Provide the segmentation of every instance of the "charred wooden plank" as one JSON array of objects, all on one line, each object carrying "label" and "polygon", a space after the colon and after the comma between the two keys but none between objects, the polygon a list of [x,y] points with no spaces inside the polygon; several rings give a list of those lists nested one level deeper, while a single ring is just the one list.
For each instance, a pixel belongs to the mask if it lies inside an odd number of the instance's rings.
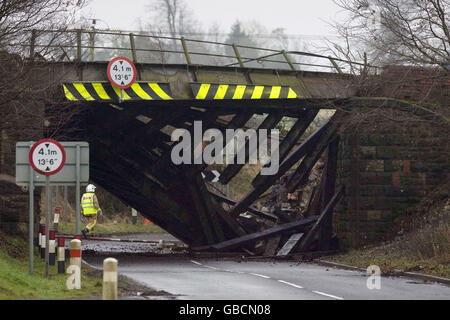
[{"label": "charred wooden plank", "polygon": [[197,215],[201,224],[203,232],[206,238],[208,244],[214,243],[213,231],[208,218],[207,217],[207,211],[203,202],[201,198],[198,193],[195,183],[187,183],[187,187],[189,191],[195,205]]},{"label": "charred wooden plank", "polygon": [[280,250],[278,251],[276,256],[279,257],[284,257],[288,256],[291,252],[293,252],[295,248],[301,240],[304,235],[304,233],[294,233],[296,234],[292,234],[288,240]]},{"label": "charred wooden plank", "polygon": [[243,236],[247,234],[246,230],[243,227],[235,218],[230,216],[220,205],[217,209],[217,212],[222,219],[225,224],[229,226],[229,227],[233,232],[235,236]]},{"label": "charred wooden plank", "polygon": [[303,185],[307,183],[311,171],[323,153],[326,149],[332,136],[335,135],[337,128],[337,123],[329,128],[326,132],[316,143],[314,147],[310,152],[306,154],[300,165],[296,170],[293,175],[291,175],[287,183],[288,192],[293,192],[299,185]]},{"label": "charred wooden plank", "polygon": [[[295,145],[308,128],[319,112],[316,110],[309,110],[311,111],[306,111],[300,119],[298,119],[292,128],[283,140],[280,145],[279,150],[279,159],[284,159],[289,152]],[[252,186],[257,186],[263,182],[262,176],[259,173],[252,182]],[[271,160],[264,167],[270,167]]]},{"label": "charred wooden plank", "polygon": [[[326,175],[324,188],[322,194],[321,207],[322,211],[325,207],[325,206],[331,199],[335,191],[336,178],[337,168],[338,154],[339,144],[339,136],[330,143],[328,149],[327,158],[326,169],[324,173]],[[319,249],[325,251],[330,249],[330,244],[332,236],[332,228],[333,216],[330,214],[325,217],[320,229],[319,245]]]},{"label": "charred wooden plank", "polygon": [[316,221],[313,226],[306,235],[303,240],[299,247],[299,251],[307,251],[314,238],[318,231],[320,226],[323,222],[326,216],[332,214],[335,206],[340,199],[344,192],[344,186],[341,186],[334,195],[327,205],[322,211],[320,215]]},{"label": "charred wooden plank", "polygon": [[229,211],[230,215],[235,216],[239,215],[244,210],[250,206],[254,201],[275,183],[276,180],[287,172],[293,165],[314,148],[315,143],[328,131],[334,117],[319,128],[286,158],[281,164],[277,174],[270,176],[264,176],[263,180],[261,184],[252,189],[250,192]]},{"label": "charred wooden plank", "polygon": [[201,176],[197,174],[194,178],[193,181],[195,184],[198,191],[200,197],[205,206],[206,212],[206,216],[210,218],[218,241],[225,241],[224,231],[222,226],[217,216],[219,208],[218,204],[213,200],[205,185],[205,183]]},{"label": "charred wooden plank", "polygon": [[314,223],[318,218],[317,216],[313,216],[306,219],[285,224],[276,226],[268,229],[241,237],[230,240],[210,246],[195,247],[191,248],[196,251],[202,251],[211,249],[220,251],[223,250],[229,250],[238,247],[242,246],[250,242],[262,239],[279,234],[286,231],[295,230],[300,230]]},{"label": "charred wooden plank", "polygon": [[[247,210],[251,213],[261,218],[272,221],[276,222],[278,219],[278,217],[270,213],[263,212],[252,207],[248,207]],[[210,192],[214,197],[220,201],[231,205],[235,205],[236,203],[235,201],[229,198],[211,191]]]},{"label": "charred wooden plank", "polygon": [[[201,238],[196,235],[195,229],[192,229],[189,225],[185,225],[181,220],[174,218],[171,214],[167,214],[167,210],[161,209],[155,201],[148,197],[143,197],[140,193],[140,191],[127,182],[127,179],[122,179],[122,181],[112,180],[110,176],[106,175],[99,175],[97,170],[93,170],[91,179],[113,194],[121,200],[143,213],[146,217],[152,220],[156,224],[183,241],[187,243],[202,243],[198,241]],[[101,163],[94,155],[91,160],[92,162],[97,164]],[[108,166],[103,163],[102,167],[104,168]],[[117,176],[114,170],[114,176]],[[189,233],[185,231],[190,230]]]},{"label": "charred wooden plank", "polygon": [[186,226],[192,225],[192,218],[186,215],[186,209],[181,207],[170,198],[170,193],[164,191],[159,185],[148,178],[137,169],[133,167],[133,165],[129,163],[125,164],[126,159],[117,154],[110,152],[107,147],[101,145],[99,142],[91,142],[91,147],[97,150],[103,150],[95,154],[95,158],[100,160],[103,163],[108,165],[114,172],[136,188],[142,194],[154,200],[159,208],[167,210],[166,215],[171,216],[180,223],[186,224]]},{"label": "charred wooden plank", "polygon": [[273,237],[272,237],[267,240],[266,247],[264,252],[264,256],[274,256],[279,245],[281,239],[281,235],[277,235]]},{"label": "charred wooden plank", "polygon": [[[228,184],[233,177],[236,176],[245,165],[246,164],[237,164],[237,154],[234,159],[234,164],[228,165],[222,173],[220,177],[220,182],[223,184]],[[271,129],[275,127],[279,123],[283,117],[282,113],[278,112],[273,113],[269,114],[258,128],[258,130],[265,129]],[[245,157],[247,161],[249,154],[249,144],[247,141],[240,152],[245,152]],[[250,150],[253,152],[257,152],[257,150]]]}]

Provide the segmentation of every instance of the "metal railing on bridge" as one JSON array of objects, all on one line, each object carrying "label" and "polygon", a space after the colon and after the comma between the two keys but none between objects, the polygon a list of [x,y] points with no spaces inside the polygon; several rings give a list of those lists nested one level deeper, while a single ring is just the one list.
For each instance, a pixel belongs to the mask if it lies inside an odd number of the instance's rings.
[{"label": "metal railing on bridge", "polygon": [[350,73],[368,72],[369,68],[376,71],[376,67],[365,62],[356,62],[308,52],[279,50],[239,44],[234,44],[186,38],[182,37],[179,38],[141,33],[130,33],[95,30],[30,30],[29,43],[22,44],[22,48],[27,48],[30,60],[41,59],[53,61],[93,62],[108,61],[117,55],[129,57],[136,63],[164,64],[185,64],[189,66],[201,65],[227,67],[284,69],[299,71],[312,71]]}]

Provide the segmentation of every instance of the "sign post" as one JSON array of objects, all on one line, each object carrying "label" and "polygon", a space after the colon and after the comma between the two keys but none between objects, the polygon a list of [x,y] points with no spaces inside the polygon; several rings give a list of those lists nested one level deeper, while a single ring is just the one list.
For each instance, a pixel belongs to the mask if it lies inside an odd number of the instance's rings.
[{"label": "sign post", "polygon": [[63,167],[66,161],[66,154],[64,149],[59,142],[51,139],[44,139],[35,143],[31,148],[29,154],[29,162],[33,170],[45,176],[46,195],[47,201],[46,226],[46,237],[45,260],[46,264],[45,271],[45,275],[48,279],[49,251],[49,240],[51,213],[51,207],[50,203],[51,199],[50,190],[50,176],[58,173]]},{"label": "sign post", "polygon": [[[29,271],[30,275],[32,275],[34,270],[34,248],[33,244],[34,236],[34,182],[33,184],[34,177],[33,170],[30,165],[29,174],[29,228]],[[30,146],[30,151],[32,147],[33,146]]]},{"label": "sign post", "polygon": [[121,93],[120,102],[123,102],[125,99],[125,94],[124,90],[132,86],[136,80],[137,72],[136,68],[133,62],[129,59],[125,57],[116,57],[110,61],[107,68],[107,72],[108,78],[113,86],[117,88],[121,89]]}]

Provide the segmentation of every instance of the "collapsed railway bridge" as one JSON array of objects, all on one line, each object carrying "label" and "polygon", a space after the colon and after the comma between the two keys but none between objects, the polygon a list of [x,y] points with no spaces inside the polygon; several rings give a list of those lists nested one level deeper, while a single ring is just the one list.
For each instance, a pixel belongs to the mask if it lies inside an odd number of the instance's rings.
[{"label": "collapsed railway bridge", "polygon": [[[333,215],[336,208],[356,214],[363,212],[360,202],[352,202],[355,196],[359,196],[360,156],[352,156],[350,163],[346,162],[345,153],[354,132],[340,137],[340,129],[346,122],[346,116],[354,108],[390,108],[409,111],[418,111],[407,103],[391,99],[356,98],[351,75],[343,73],[342,63],[365,69],[368,65],[302,52],[289,52],[223,44],[233,49],[234,56],[211,54],[215,58],[227,59],[228,63],[198,63],[194,60],[209,54],[202,52],[189,50],[190,39],[171,39],[179,45],[179,49],[139,49],[134,41],[137,35],[129,34],[129,49],[121,52],[134,60],[138,72],[137,82],[123,94],[108,82],[106,72],[107,61],[95,59],[96,50],[107,50],[106,46],[83,45],[83,31],[74,31],[76,44],[60,46],[64,53],[60,61],[52,62],[52,72],[60,75],[60,96],[54,99],[71,105],[77,112],[52,134],[90,142],[90,176],[92,180],[152,221],[197,251],[245,251],[251,254],[287,256],[295,252],[328,251],[337,248]],[[225,135],[227,129],[246,128],[255,115],[262,119],[254,129],[273,129],[286,117],[292,118],[293,126],[279,140],[279,171],[274,175],[256,175],[252,177],[250,190],[240,199],[232,199],[203,179],[202,174],[209,168],[206,164],[175,165],[170,157],[174,144],[170,134],[177,128],[187,129],[194,137],[194,122],[201,121],[204,130],[217,129]],[[292,193],[308,183],[313,172],[319,174],[318,183],[309,194],[306,206],[299,215],[286,217],[281,210],[271,210],[254,205],[284,178],[286,191]],[[227,186],[246,167],[240,164],[230,164],[220,167],[220,185]],[[138,58],[142,51],[167,55],[169,61],[149,62]],[[321,110],[329,110],[329,117],[307,135]],[[35,37],[30,46],[30,56],[33,60],[39,43]],[[46,111],[50,118],[58,103],[48,107]],[[311,57],[314,62],[306,63],[296,57]],[[361,229],[360,217],[352,227]],[[376,150],[370,161],[379,161]],[[169,62],[173,54],[180,58]],[[252,55],[248,50],[253,50],[260,55]],[[246,50],[246,56],[241,56],[240,51]],[[159,37],[148,37],[149,42]],[[244,151],[248,154],[248,141]],[[74,50],[72,56],[67,48]],[[309,66],[313,71],[304,71]],[[326,72],[315,69],[326,68]]]}]

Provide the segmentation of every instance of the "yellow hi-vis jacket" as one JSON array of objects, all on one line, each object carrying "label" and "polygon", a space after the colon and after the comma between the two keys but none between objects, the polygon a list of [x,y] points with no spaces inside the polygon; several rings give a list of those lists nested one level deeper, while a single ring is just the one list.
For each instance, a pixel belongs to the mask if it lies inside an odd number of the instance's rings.
[{"label": "yellow hi-vis jacket", "polygon": [[96,195],[93,193],[84,193],[82,197],[81,202],[81,206],[83,210],[83,215],[95,215],[99,212],[101,211],[98,202]]}]

